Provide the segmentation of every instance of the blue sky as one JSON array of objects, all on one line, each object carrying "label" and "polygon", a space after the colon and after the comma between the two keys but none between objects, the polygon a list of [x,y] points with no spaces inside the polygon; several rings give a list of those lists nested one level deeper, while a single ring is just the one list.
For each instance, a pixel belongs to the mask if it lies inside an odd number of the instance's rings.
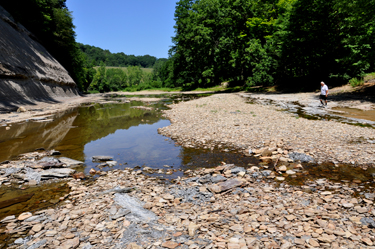
[{"label": "blue sky", "polygon": [[110,50],[112,53],[123,52],[126,54],[143,55],[147,54],[161,58],[167,58],[169,47],[172,45],[171,38],[174,34],[174,11],[177,0],[101,0],[67,0],[66,4],[69,10],[73,12],[75,30],[77,35],[76,40],[81,43],[91,45]]}]

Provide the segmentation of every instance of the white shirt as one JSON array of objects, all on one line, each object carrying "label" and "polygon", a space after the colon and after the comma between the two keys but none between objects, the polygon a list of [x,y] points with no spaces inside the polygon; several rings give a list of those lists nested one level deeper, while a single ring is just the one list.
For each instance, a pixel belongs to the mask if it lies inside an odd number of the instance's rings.
[{"label": "white shirt", "polygon": [[325,85],[321,86],[321,95],[326,95],[328,90],[328,89],[327,85],[323,84]]}]

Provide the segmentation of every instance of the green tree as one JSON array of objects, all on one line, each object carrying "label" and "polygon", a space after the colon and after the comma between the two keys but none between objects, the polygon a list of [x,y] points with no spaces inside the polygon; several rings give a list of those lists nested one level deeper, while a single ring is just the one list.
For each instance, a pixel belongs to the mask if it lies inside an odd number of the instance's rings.
[{"label": "green tree", "polygon": [[128,86],[127,83],[127,75],[125,71],[119,68],[110,68],[106,70],[106,80],[108,83],[109,87],[111,91],[118,91],[124,89]]},{"label": "green tree", "polygon": [[128,72],[128,82],[129,86],[136,86],[140,84],[143,76],[143,72],[140,68],[139,66],[131,66],[127,68]]},{"label": "green tree", "polygon": [[105,63],[101,62],[101,64],[99,68],[98,68],[91,84],[90,85],[89,89],[92,90],[101,92],[105,92],[110,91],[110,87],[107,80],[106,75],[106,67]]}]

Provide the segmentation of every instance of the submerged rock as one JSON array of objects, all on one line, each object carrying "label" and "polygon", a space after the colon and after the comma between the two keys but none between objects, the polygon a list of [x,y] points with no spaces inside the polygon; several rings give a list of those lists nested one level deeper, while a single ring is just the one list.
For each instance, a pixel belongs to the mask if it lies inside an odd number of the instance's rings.
[{"label": "submerged rock", "polygon": [[112,161],[113,159],[113,157],[111,156],[93,156],[92,159],[93,162],[102,161],[106,161],[104,162],[108,161]]}]

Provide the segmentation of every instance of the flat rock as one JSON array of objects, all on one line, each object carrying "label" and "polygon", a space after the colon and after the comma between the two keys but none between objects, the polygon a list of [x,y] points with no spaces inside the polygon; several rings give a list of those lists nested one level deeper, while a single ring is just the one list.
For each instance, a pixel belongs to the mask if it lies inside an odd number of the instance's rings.
[{"label": "flat rock", "polygon": [[356,205],[355,210],[359,213],[364,213],[368,212],[368,209],[363,207],[357,206]]},{"label": "flat rock", "polygon": [[130,249],[143,249],[143,247],[142,247],[137,244],[133,242],[134,243],[131,243],[125,248]]},{"label": "flat rock", "polygon": [[17,219],[21,221],[22,221],[32,216],[32,214],[33,213],[27,212],[20,214]]},{"label": "flat rock", "polygon": [[242,167],[236,167],[232,169],[231,170],[232,175],[233,174],[237,174],[241,172],[246,172],[246,170]]},{"label": "flat rock", "polygon": [[230,230],[237,232],[243,232],[243,227],[241,225],[237,224],[232,226],[231,225]]},{"label": "flat rock", "polygon": [[15,220],[17,218],[13,215],[9,216],[8,216],[3,219],[0,221],[1,223],[5,223],[10,222]]},{"label": "flat rock", "polygon": [[329,191],[323,191],[325,192],[321,192],[320,195],[330,195],[333,193]]},{"label": "flat rock", "polygon": [[115,220],[127,215],[127,214],[131,213],[131,211],[127,209],[123,208],[120,208],[115,215],[112,216],[112,219]]},{"label": "flat rock", "polygon": [[50,230],[46,232],[45,235],[45,236],[49,237],[52,237],[56,235],[57,233],[58,232],[54,230]]},{"label": "flat rock", "polygon": [[163,243],[162,242],[162,246],[168,248],[173,249],[177,247],[178,245],[179,247],[179,243],[172,241],[167,241]]},{"label": "flat rock", "polygon": [[36,233],[40,231],[42,231],[40,230],[44,227],[43,226],[42,224],[37,224],[32,227],[32,231],[36,232]]},{"label": "flat rock", "polygon": [[279,167],[278,170],[283,172],[287,171],[287,167],[284,165],[283,165]]},{"label": "flat rock", "polygon": [[60,169],[53,169],[45,170],[41,172],[40,172],[42,179],[45,178],[49,179],[50,178],[63,178],[68,177],[76,171],[74,169],[66,168],[62,168]]},{"label": "flat rock", "polygon": [[244,184],[244,182],[240,180],[235,178],[236,179],[231,179],[224,182],[219,183],[211,186],[209,187],[210,191],[215,192],[213,193],[218,193],[226,191],[240,186]]},{"label": "flat rock", "polygon": [[336,238],[336,236],[332,235],[323,234],[323,235],[317,238],[320,241],[326,243],[332,243]]},{"label": "flat rock", "polygon": [[303,153],[293,152],[288,154],[290,159],[292,159],[294,161],[308,162],[312,162],[315,160],[310,156]]},{"label": "flat rock", "polygon": [[315,247],[319,247],[320,245],[318,241],[314,239],[309,239],[308,243],[312,246]]},{"label": "flat rock", "polygon": [[62,249],[74,249],[78,247],[80,243],[80,241],[78,237],[77,238],[71,239],[68,240],[62,243],[60,247]]},{"label": "flat rock", "polygon": [[61,163],[65,164],[68,167],[72,167],[72,168],[80,166],[84,164],[84,162],[72,159],[65,157],[60,157],[59,159]]},{"label": "flat rock", "polygon": [[216,175],[218,176],[211,177],[211,182],[213,183],[217,183],[222,182],[227,180],[227,178],[221,175]]},{"label": "flat rock", "polygon": [[288,170],[287,169],[286,174],[291,175],[297,174],[296,173],[296,172],[292,170]]}]

